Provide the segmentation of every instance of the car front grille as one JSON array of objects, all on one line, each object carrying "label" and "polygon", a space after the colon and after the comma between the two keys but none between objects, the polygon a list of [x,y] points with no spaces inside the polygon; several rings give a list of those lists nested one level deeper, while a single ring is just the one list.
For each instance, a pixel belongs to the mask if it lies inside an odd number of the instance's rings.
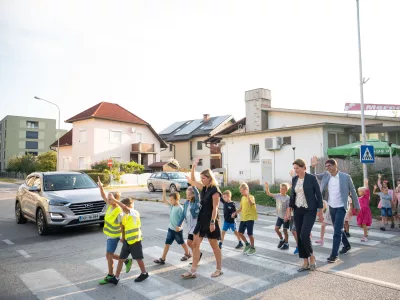
[{"label": "car front grille", "polygon": [[77,215],[81,215],[97,213],[101,213],[105,205],[105,201],[97,201],[93,202],[81,203],[76,203],[69,205],[69,207],[74,214]]}]

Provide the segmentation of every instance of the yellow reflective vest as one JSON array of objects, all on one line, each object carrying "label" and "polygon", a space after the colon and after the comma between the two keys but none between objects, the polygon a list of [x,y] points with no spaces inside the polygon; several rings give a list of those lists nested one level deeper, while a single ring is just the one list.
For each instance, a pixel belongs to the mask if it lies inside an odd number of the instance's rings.
[{"label": "yellow reflective vest", "polygon": [[128,214],[124,215],[123,219],[122,220],[122,224],[124,227],[125,235],[125,239],[127,243],[131,245],[137,242],[142,240],[141,224],[140,215],[137,211],[135,211],[137,215],[134,218],[132,215]]},{"label": "yellow reflective vest", "polygon": [[104,220],[104,224],[103,233],[112,238],[119,238],[121,234],[121,224],[115,222],[117,221],[119,215],[121,214],[122,210],[121,208],[117,206],[111,212],[112,206],[110,205],[107,210]]}]

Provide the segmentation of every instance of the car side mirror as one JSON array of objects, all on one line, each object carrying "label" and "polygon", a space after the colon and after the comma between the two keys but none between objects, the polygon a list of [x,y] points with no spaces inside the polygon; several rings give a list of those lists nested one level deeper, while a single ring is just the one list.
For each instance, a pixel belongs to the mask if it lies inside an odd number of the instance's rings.
[{"label": "car side mirror", "polygon": [[36,186],[33,186],[29,188],[29,191],[32,192],[40,192],[40,188]]}]

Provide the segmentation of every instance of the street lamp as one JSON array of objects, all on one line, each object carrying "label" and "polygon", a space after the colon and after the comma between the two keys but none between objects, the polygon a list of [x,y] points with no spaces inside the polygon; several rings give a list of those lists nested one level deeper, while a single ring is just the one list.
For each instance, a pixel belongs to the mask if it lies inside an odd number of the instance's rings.
[{"label": "street lamp", "polygon": [[58,111],[58,122],[57,139],[57,158],[56,169],[58,172],[59,168],[59,151],[60,143],[59,145],[60,139],[60,109],[58,105],[52,102],[42,98],[35,96],[34,99],[44,101],[49,103],[57,107]]},{"label": "street lamp", "polygon": [[[359,71],[360,87],[360,91],[361,113],[361,119],[362,141],[362,145],[366,145],[366,132],[365,127],[364,106],[364,101],[363,86],[368,80],[365,81],[363,77],[362,68],[361,44],[360,22],[359,5],[359,0],[356,0],[357,10],[357,19],[358,37],[358,41],[359,63]],[[367,169],[367,165],[363,162],[363,175],[364,179],[367,179],[368,177]]]},{"label": "street lamp", "polygon": [[394,171],[393,167],[392,150],[392,144],[394,143],[388,142],[389,149],[390,153],[390,162],[391,166],[392,182],[393,186],[392,189],[395,190],[395,184]]}]

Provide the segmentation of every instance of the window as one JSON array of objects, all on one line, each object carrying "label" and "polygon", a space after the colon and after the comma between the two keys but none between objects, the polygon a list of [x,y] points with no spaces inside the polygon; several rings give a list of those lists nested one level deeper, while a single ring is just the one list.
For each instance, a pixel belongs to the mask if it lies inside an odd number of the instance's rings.
[{"label": "window", "polygon": [[26,124],[27,128],[29,128],[38,129],[39,127],[39,122],[33,121],[27,121]]},{"label": "window", "polygon": [[82,170],[86,169],[86,158],[84,157],[79,157],[78,166],[80,170]]},{"label": "window", "polygon": [[113,144],[121,144],[121,140],[122,132],[120,131],[114,131],[110,130],[109,137],[109,142]]},{"label": "window", "polygon": [[350,138],[349,134],[338,133],[337,136],[337,146],[342,146],[350,143]]},{"label": "window", "polygon": [[157,173],[155,177],[156,178],[161,178],[162,174],[163,173]]},{"label": "window", "polygon": [[251,146],[250,144],[251,160],[253,162],[259,161],[259,144],[252,144]]},{"label": "window", "polygon": [[328,133],[328,148],[332,148],[336,147],[336,134],[332,133]]},{"label": "window", "polygon": [[287,136],[289,137],[283,137],[283,144],[286,145],[291,145],[291,136]]},{"label": "window", "polygon": [[32,131],[26,131],[26,138],[29,139],[38,139],[38,132]]},{"label": "window", "polygon": [[5,161],[6,157],[6,152],[4,150],[3,154],[3,158]]},{"label": "window", "polygon": [[170,180],[169,179],[169,178],[167,174],[166,173],[162,173],[161,178],[162,179]]},{"label": "window", "polygon": [[63,169],[65,170],[69,170],[69,159],[70,158],[66,157],[64,158],[63,159]]},{"label": "window", "polygon": [[26,141],[26,147],[24,148],[29,149],[38,149],[38,142],[28,141]]},{"label": "window", "polygon": [[34,152],[28,151],[24,153],[26,154],[24,155],[28,155],[29,153],[29,155],[38,156],[38,152]]},{"label": "window", "polygon": [[6,132],[7,133],[6,129],[4,132],[4,138],[8,137],[7,136]]},{"label": "window", "polygon": [[203,159],[199,159],[198,166],[202,166],[203,164]]},{"label": "window", "polygon": [[400,132],[389,132],[388,135],[388,140],[389,142],[397,144],[397,145],[400,144]]},{"label": "window", "polygon": [[82,143],[87,143],[87,131],[84,129],[80,129],[79,132],[79,142]]},{"label": "window", "polygon": [[141,143],[142,141],[142,133],[137,133],[137,143]]},{"label": "window", "polygon": [[202,146],[203,143],[200,141],[198,141],[197,144],[197,150],[202,150],[203,147]]},{"label": "window", "polygon": [[[372,139],[378,139],[382,141],[385,141],[386,140],[386,136],[385,133],[367,133],[366,136],[367,140]],[[360,135],[360,139],[362,139],[362,135]]]},{"label": "window", "polygon": [[30,177],[29,177],[25,180],[25,184],[29,187],[31,187],[33,185],[33,181],[34,182],[36,177],[34,176]]},{"label": "window", "polygon": [[33,186],[38,187],[36,188],[41,189],[41,178],[39,177],[35,177],[35,180],[33,182]]},{"label": "window", "polygon": [[173,148],[173,144],[169,144],[169,151],[172,152]]}]

